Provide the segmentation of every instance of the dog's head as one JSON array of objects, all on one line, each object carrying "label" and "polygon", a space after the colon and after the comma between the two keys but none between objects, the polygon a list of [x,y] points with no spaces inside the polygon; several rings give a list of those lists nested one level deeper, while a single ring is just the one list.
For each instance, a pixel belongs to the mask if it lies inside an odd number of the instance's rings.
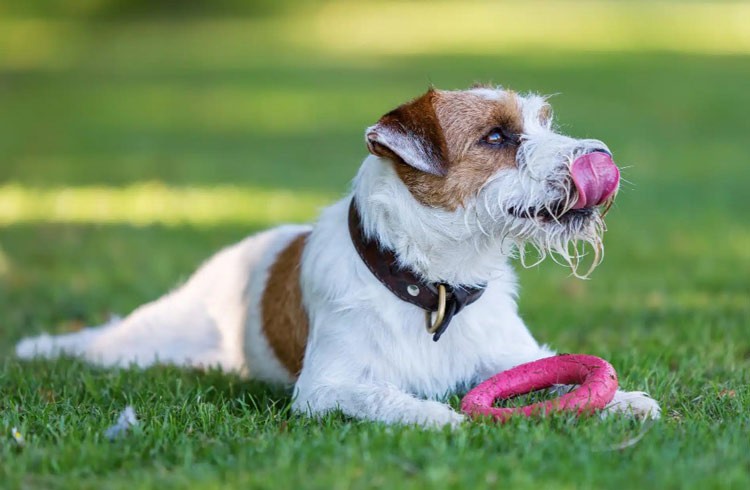
[{"label": "dog's head", "polygon": [[[541,252],[542,259],[548,252],[564,259],[577,275],[581,250],[578,243],[591,243],[595,252],[593,267],[600,262],[602,249],[603,215],[611,204],[619,186],[619,172],[606,145],[598,140],[573,138],[557,133],[553,125],[551,108],[544,97],[531,94],[522,95],[508,90],[484,87],[461,91],[443,91],[434,89],[386,114],[365,132],[368,149],[406,189],[423,216],[440,223],[442,233],[447,239],[468,240],[475,236],[473,247],[478,250],[494,244],[510,242],[523,254],[524,244],[531,244]],[[390,209],[391,214],[404,210]]]}]

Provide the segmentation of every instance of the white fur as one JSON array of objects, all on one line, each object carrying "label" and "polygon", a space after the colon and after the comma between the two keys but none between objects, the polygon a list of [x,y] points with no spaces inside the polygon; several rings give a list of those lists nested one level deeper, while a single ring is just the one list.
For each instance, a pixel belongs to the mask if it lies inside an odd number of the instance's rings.
[{"label": "white fur", "polygon": [[[302,371],[294,386],[293,409],[316,416],[337,409],[350,416],[386,422],[431,426],[458,425],[464,417],[438,400],[518,364],[555,354],[537,343],[519,317],[516,304],[516,278],[509,261],[519,246],[529,241],[545,252],[554,252],[567,241],[599,239],[600,229],[569,229],[560,224],[541,224],[533,219],[522,219],[508,214],[509,206],[543,206],[571,191],[564,186],[567,167],[576,154],[604,145],[596,140],[576,140],[556,133],[538,115],[545,99],[532,95],[521,98],[526,129],[516,169],[499,170],[485,185],[475,200],[454,212],[422,206],[415,200],[388,162],[373,156],[366,158],[354,182],[353,193],[323,211],[305,245],[301,267],[301,286],[310,329]],[[25,339],[16,346],[19,357],[53,356],[65,351],[105,365],[134,363],[145,366],[157,361],[185,365],[216,365],[266,381],[292,383],[293,377],[275,357],[262,332],[260,302],[270,267],[278,253],[296,236],[310,228],[286,226],[253,236],[219,253],[200,268],[184,286],[154,302],[139,308],[124,320],[73,334]],[[354,250],[347,226],[347,210],[352,195],[357,201],[366,233],[398,252],[401,262],[422,274],[427,280],[461,284],[488,284],[482,298],[458,314],[439,342],[434,342],[424,329],[424,311],[395,297],[372,275]],[[639,416],[659,417],[659,405],[642,392],[618,392],[608,410]],[[506,97],[506,92],[482,90],[481,95],[488,99]]]}]

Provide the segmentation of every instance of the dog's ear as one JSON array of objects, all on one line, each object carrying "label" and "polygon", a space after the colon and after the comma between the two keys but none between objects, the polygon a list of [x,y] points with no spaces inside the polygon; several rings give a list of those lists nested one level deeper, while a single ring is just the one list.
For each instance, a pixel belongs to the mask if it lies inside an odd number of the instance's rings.
[{"label": "dog's ear", "polygon": [[366,139],[369,151],[375,155],[396,160],[427,173],[444,177],[447,171],[447,163],[445,159],[447,152],[445,137],[434,109],[433,99],[439,95],[431,88],[426,94],[403,105],[383,116],[376,125],[372,126],[366,130]]}]

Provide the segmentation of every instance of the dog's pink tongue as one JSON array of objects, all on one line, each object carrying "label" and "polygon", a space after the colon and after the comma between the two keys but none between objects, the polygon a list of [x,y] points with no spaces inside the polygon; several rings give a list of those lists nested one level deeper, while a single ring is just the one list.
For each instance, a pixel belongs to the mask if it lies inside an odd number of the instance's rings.
[{"label": "dog's pink tongue", "polygon": [[599,205],[606,201],[617,189],[620,176],[619,170],[609,155],[603,152],[593,152],[579,157],[571,165],[571,173],[573,181],[578,193],[578,199],[572,209],[579,209]]}]

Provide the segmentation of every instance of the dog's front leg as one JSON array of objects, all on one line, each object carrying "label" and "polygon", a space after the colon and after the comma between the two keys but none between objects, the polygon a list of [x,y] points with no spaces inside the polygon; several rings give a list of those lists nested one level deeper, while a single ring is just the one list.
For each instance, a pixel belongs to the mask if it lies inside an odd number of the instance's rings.
[{"label": "dog's front leg", "polygon": [[384,422],[390,424],[394,423],[436,428],[447,426],[456,427],[464,420],[464,416],[454,411],[447,405],[436,401],[419,399],[389,384],[365,383],[352,384],[348,383],[317,384],[306,387],[304,378],[299,380],[295,390],[293,410],[315,416],[319,416],[332,411],[340,410],[346,415],[360,419]]}]

